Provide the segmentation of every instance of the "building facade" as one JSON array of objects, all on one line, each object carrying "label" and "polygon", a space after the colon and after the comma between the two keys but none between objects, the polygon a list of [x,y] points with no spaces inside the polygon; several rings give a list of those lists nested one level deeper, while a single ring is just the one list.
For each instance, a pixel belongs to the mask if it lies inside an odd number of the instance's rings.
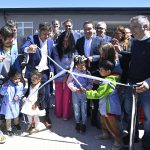
[{"label": "building facade", "polygon": [[27,35],[34,34],[38,29],[38,27],[39,23],[43,22],[47,22],[51,25],[52,20],[56,19],[60,20],[61,24],[61,29],[63,30],[64,29],[62,25],[64,21],[64,20],[69,19],[69,18],[73,20],[73,25],[74,25],[73,29],[78,31],[82,31],[83,26],[83,22],[89,20],[93,21],[95,23],[99,21],[104,21],[107,23],[108,27],[108,35],[112,35],[114,28],[119,25],[123,25],[128,28],[130,18],[136,15],[145,15],[149,17],[150,17],[150,8],[8,8],[2,9],[1,7],[0,12],[0,28],[4,25],[7,20],[11,19],[15,20],[18,24],[18,32],[19,36],[22,36],[26,37]]}]

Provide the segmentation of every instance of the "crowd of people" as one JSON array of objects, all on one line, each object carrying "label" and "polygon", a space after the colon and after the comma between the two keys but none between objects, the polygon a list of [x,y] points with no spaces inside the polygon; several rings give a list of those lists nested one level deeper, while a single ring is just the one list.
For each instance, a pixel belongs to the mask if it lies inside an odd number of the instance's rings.
[{"label": "crowd of people", "polygon": [[[17,37],[17,26],[16,22],[12,20],[8,20],[6,24],[0,30],[0,78],[1,82],[0,93],[0,119],[5,121],[6,129],[5,133],[9,136],[14,135],[13,126],[18,130],[22,130],[19,122],[21,114],[26,115],[29,123],[26,131],[31,134],[39,131],[39,123],[42,122],[49,130],[52,126],[52,122],[50,118],[50,95],[54,94],[55,98],[55,116],[67,120],[74,116],[75,120],[75,130],[80,133],[85,133],[87,129],[87,118],[90,116],[92,126],[99,127],[103,134],[95,135],[95,139],[105,140],[111,137],[115,140],[111,150],[119,150],[125,145],[129,145],[133,96],[132,91],[132,85],[137,85],[136,90],[138,97],[138,107],[142,106],[144,113],[144,135],[142,138],[143,150],[150,150],[150,145],[149,141],[150,135],[150,118],[149,114],[150,102],[149,100],[150,96],[150,67],[150,42],[149,21],[146,16],[139,15],[131,18],[129,28],[122,26],[117,26],[112,36],[106,35],[107,31],[107,24],[103,21],[99,21],[95,26],[91,20],[83,22],[83,35],[73,30],[73,23],[71,19],[67,19],[63,24],[65,30],[62,32],[60,29],[60,24],[59,20],[53,20],[51,25],[44,22],[39,24],[39,31],[34,35],[28,36],[24,42],[20,44]],[[103,79],[102,81],[88,78],[67,73],[61,74],[54,80],[42,87],[42,85],[61,72],[62,68],[81,75],[89,75]],[[134,142],[139,142],[138,123],[139,114],[138,113],[135,133]],[[6,139],[1,130],[0,137],[1,143],[4,143]],[[124,85],[118,85],[117,82],[124,83]],[[48,58],[52,58],[56,63],[55,63]],[[28,85],[26,89],[26,84]]]}]

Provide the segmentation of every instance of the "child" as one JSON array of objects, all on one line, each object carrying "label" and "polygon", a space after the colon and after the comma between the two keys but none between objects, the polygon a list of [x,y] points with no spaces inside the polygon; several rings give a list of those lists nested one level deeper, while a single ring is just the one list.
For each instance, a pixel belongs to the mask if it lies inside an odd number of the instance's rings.
[{"label": "child", "polygon": [[[46,106],[45,97],[45,89],[44,87],[39,90],[38,89],[41,85],[42,78],[42,74],[35,70],[31,74],[31,84],[26,93],[24,98],[22,99],[26,102],[23,105],[21,112],[27,115],[29,123],[29,126],[27,130],[30,134],[34,132],[38,132],[39,130],[39,125],[40,121],[39,116],[45,116],[45,110]],[[32,127],[33,120],[34,120],[35,126],[35,128]]]},{"label": "child", "polygon": [[103,76],[105,79],[110,80],[110,83],[106,82],[100,84],[98,89],[96,90],[88,90],[86,91],[86,95],[88,99],[99,99],[99,107],[101,116],[102,132],[103,132],[100,136],[99,134],[99,139],[105,139],[109,138],[109,134],[111,134],[115,141],[113,146],[112,147],[113,150],[116,149],[114,150],[121,148],[122,144],[121,134],[119,129],[117,125],[118,119],[118,117],[121,113],[121,109],[119,99],[117,92],[116,88],[115,90],[116,83],[119,79],[119,75],[111,74],[114,68],[114,63],[110,62],[112,61],[105,60],[101,62],[99,71],[101,76]]},{"label": "child", "polygon": [[[77,132],[81,131],[79,132],[85,133],[86,131],[87,112],[87,103],[86,96],[84,90],[85,88],[90,89],[92,89],[92,80],[90,80],[86,78],[82,77],[77,77],[76,75],[76,79],[81,83],[82,87],[78,84],[76,80],[70,75],[67,81],[68,86],[71,90],[72,91],[73,105],[75,118],[76,124],[75,128]],[[90,74],[86,69],[86,61],[87,59],[83,56],[79,56],[81,55],[74,57],[75,67],[73,71],[73,72],[85,74]]]},{"label": "child", "polygon": [[19,106],[19,102],[21,98],[23,95],[23,84],[20,82],[21,78],[21,74],[15,69],[11,69],[9,73],[9,80],[2,86],[0,90],[0,94],[3,95],[2,102],[2,104],[0,114],[2,114],[4,115],[6,120],[6,125],[7,133],[10,137],[11,136],[14,134],[12,130],[11,121],[13,118],[14,120],[14,124],[17,130],[21,130],[21,128],[19,124]]}]

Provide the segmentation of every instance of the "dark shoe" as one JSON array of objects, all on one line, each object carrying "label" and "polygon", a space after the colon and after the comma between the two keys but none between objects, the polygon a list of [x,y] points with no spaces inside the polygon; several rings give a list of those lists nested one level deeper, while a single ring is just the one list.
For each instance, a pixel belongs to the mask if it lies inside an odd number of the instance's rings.
[{"label": "dark shoe", "polygon": [[13,136],[14,134],[14,132],[12,131],[7,131],[7,135],[9,136]]},{"label": "dark shoe", "polygon": [[45,124],[46,128],[50,129],[52,126],[51,120],[48,118],[47,117],[44,121],[44,126]]},{"label": "dark shoe", "polygon": [[86,125],[82,124],[80,128],[80,132],[82,133],[85,133],[86,131]]},{"label": "dark shoe", "polygon": [[21,126],[18,124],[19,125],[14,125],[17,130],[21,130]]},{"label": "dark shoe", "polygon": [[[123,137],[123,141],[124,145],[129,145],[130,135],[125,135],[127,136]],[[137,137],[134,138],[134,143],[139,143],[140,141],[141,140]]]},{"label": "dark shoe", "polygon": [[143,145],[143,150],[150,150],[150,147],[144,146]]},{"label": "dark shoe", "polygon": [[77,132],[80,132],[80,123],[76,123],[76,124],[75,128]]},{"label": "dark shoe", "polygon": [[26,132],[29,132],[30,134],[30,132],[34,127],[33,128],[31,124],[29,124],[26,130]]}]

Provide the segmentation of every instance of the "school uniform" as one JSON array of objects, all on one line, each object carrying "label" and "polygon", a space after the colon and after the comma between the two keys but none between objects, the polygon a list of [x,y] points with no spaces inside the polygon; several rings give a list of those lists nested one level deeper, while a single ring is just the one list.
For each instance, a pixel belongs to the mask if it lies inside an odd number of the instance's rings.
[{"label": "school uniform", "polygon": [[9,80],[8,83],[8,85],[3,85],[1,89],[0,90],[0,94],[3,95],[2,104],[1,110],[0,113],[5,115],[5,119],[13,119],[19,116],[19,100],[17,101],[14,100],[14,96],[19,96],[20,100],[23,95],[23,84],[21,83],[19,83],[19,85],[14,84],[14,83]]},{"label": "school uniform", "polygon": [[[19,101],[20,103],[21,98],[23,95],[24,90],[23,85],[24,84],[20,83],[17,85],[12,82],[9,80],[7,84],[8,85],[3,85],[0,90],[0,94],[3,96],[2,100],[1,111],[0,109],[0,114],[3,114],[5,116],[6,122],[6,126],[7,130],[11,131],[11,119],[14,119],[14,124],[17,125],[19,124],[19,118],[18,118],[20,111],[20,106]],[[17,96],[20,98],[17,101],[15,100],[14,99],[15,96]]]}]

